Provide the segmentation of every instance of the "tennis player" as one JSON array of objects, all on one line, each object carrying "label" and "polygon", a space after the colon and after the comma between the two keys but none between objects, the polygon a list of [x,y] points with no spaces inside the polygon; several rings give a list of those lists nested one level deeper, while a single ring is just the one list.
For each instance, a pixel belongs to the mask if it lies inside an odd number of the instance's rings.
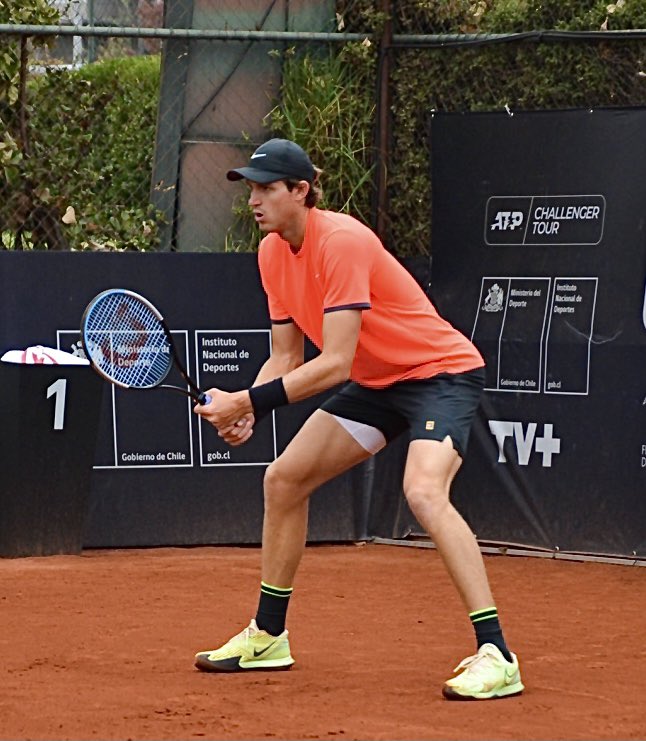
[{"label": "tennis player", "polygon": [[[321,195],[318,171],[300,146],[288,140],[271,139],[255,150],[248,165],[227,172],[229,181],[245,180],[250,190],[249,204],[263,236],[258,256],[261,279],[267,295],[272,329],[272,354],[263,365],[252,388],[232,393],[210,388],[211,402],[194,410],[218,429],[220,436],[232,446],[247,442],[258,420],[280,406],[296,402],[347,382],[312,414],[281,455],[268,467],[264,480],[264,512],[261,578],[257,613],[246,628],[221,647],[196,654],[195,663],[199,670],[217,672],[287,669],[293,664],[285,622],[294,580],[306,543],[309,497],[316,488],[373,455],[402,433],[410,438],[402,488],[413,513],[435,544],[474,627],[477,653],[463,660],[442,689],[449,700],[487,699],[518,694],[523,690],[517,657],[507,648],[477,542],[469,527],[450,501],[450,487],[466,452],[470,428],[484,385],[483,359],[473,344],[442,317],[413,278],[384,247],[376,235],[352,216],[317,208]],[[304,336],[320,350],[320,354],[304,363]]]}]

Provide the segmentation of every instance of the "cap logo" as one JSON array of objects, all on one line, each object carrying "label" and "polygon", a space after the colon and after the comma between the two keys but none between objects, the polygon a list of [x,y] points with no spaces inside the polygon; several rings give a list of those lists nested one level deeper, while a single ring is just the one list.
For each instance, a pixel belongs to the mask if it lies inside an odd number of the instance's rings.
[{"label": "cap logo", "polygon": [[260,157],[265,157],[268,155],[265,153],[255,153],[251,155],[251,159],[262,158]]}]

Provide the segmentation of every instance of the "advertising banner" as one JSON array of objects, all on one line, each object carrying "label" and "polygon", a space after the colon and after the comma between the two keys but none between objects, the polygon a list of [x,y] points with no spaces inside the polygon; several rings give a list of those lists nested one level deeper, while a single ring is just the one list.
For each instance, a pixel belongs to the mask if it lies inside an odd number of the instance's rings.
[{"label": "advertising banner", "polygon": [[[456,480],[453,499],[481,540],[581,553],[646,556],[646,308],[646,109],[608,109],[518,113],[434,114],[431,119],[433,261],[430,294],[441,313],[475,343],[486,360],[486,389],[466,460]],[[400,530],[411,529],[411,521],[400,523]]]},{"label": "advertising banner", "polygon": [[[280,409],[259,422],[249,443],[234,449],[226,445],[211,426],[193,413],[190,398],[171,391],[122,389],[103,381],[84,547],[106,547],[246,543],[260,543],[263,509],[262,481],[267,466],[281,452],[309,414],[322,402],[322,395]],[[184,365],[203,390],[215,386],[229,391],[248,387],[271,352],[270,329],[265,296],[260,283],[255,254],[0,252],[0,352],[40,344],[77,355],[82,352],[78,334],[83,311],[93,296],[108,288],[127,288],[143,295],[162,311]],[[365,529],[366,493],[361,470],[350,472],[318,490],[312,497],[309,538],[314,541],[354,540]],[[16,511],[29,500],[23,490],[31,485],[30,471],[42,471],[41,437],[26,421],[31,408],[17,398],[11,385],[0,388],[0,407],[8,411],[2,425],[13,446],[2,448],[2,472]],[[57,468],[62,489],[74,479],[75,456],[70,452]],[[57,444],[80,447],[71,434],[56,437]],[[48,413],[53,401],[38,393],[38,400]],[[181,376],[170,374],[168,383],[183,384]],[[307,358],[314,354],[314,347],[306,345]]]}]

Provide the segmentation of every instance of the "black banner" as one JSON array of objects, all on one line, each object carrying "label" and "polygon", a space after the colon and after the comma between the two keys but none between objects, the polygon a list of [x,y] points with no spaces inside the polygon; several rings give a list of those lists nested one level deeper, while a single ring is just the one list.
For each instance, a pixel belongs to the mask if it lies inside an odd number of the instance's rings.
[{"label": "black banner", "polygon": [[[121,390],[104,381],[84,547],[104,547],[244,543],[260,542],[263,508],[262,480],[267,466],[281,452],[309,414],[321,403],[322,395],[279,410],[260,422],[249,443],[237,448],[226,447],[213,428],[193,414],[191,401],[182,395],[164,390]],[[79,328],[82,312],[91,298],[106,288],[121,287],[141,293],[160,309],[172,332],[183,361],[203,389],[215,385],[230,391],[250,385],[270,351],[270,324],[254,254],[185,254],[1,252],[0,279],[3,289],[0,300],[0,352],[40,344],[80,354]],[[312,498],[309,537],[313,541],[354,540],[365,529],[366,501],[361,470],[351,472],[318,490]],[[41,439],[29,434],[29,425],[21,425],[22,444],[2,450],[2,470],[8,495],[16,499],[31,480],[24,471],[43,469],[35,466]],[[15,390],[5,384],[3,409],[13,411],[1,421],[8,436],[15,439],[15,415],[25,415],[24,402],[15,398]],[[76,458],[70,451],[67,468],[60,444],[61,465],[51,469],[61,491]],[[26,365],[21,376],[31,377]],[[178,375],[168,382],[183,383]],[[308,358],[315,350],[307,345]]]},{"label": "black banner", "polygon": [[[434,114],[431,118],[433,258],[431,296],[441,312],[479,347],[487,363],[487,388],[465,463],[456,480],[454,500],[482,541],[513,543],[552,550],[646,556],[646,314],[645,293],[646,255],[646,109],[611,109],[536,113]],[[398,525],[405,532],[414,522],[410,516]]]},{"label": "black banner", "polygon": [[0,490],[0,557],[41,556],[62,553],[79,553],[82,549],[89,504],[92,470],[97,434],[102,382],[88,366],[30,365],[0,363],[0,443],[2,475]]}]

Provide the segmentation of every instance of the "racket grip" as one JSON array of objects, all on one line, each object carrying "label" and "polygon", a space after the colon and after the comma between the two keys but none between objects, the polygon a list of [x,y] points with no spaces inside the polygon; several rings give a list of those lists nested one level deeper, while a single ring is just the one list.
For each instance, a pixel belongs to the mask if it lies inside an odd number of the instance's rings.
[{"label": "racket grip", "polygon": [[203,392],[199,395],[198,400],[198,402],[202,405],[207,405],[211,403],[212,399],[209,395]]}]

